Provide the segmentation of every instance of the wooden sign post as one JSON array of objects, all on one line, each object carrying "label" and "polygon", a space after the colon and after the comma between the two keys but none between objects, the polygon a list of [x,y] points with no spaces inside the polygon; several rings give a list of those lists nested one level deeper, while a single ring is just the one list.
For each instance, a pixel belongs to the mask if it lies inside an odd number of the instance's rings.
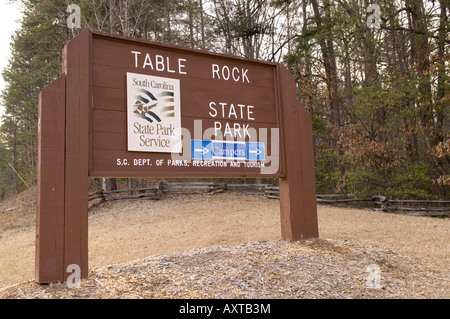
[{"label": "wooden sign post", "polygon": [[259,61],[209,53],[85,30],[67,44],[63,52],[63,74],[42,91],[39,98],[38,189],[36,245],[36,282],[43,283],[65,281],[70,274],[67,270],[68,265],[79,265],[82,279],[88,275],[88,177],[279,177],[282,239],[291,241],[318,237],[318,232],[311,121],[309,115],[297,102],[294,78],[282,64]]}]

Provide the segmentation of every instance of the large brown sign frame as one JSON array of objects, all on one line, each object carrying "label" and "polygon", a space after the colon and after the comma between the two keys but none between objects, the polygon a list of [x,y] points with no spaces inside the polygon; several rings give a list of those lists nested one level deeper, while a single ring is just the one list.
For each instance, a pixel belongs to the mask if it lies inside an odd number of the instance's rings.
[{"label": "large brown sign frame", "polygon": [[[82,279],[88,276],[88,177],[279,177],[280,195],[281,238],[290,241],[318,237],[318,230],[311,119],[296,99],[296,89],[293,75],[281,64],[247,59],[166,45],[93,31],[86,29],[68,43],[63,50],[63,73],[39,94],[38,179],[35,280],[40,283],[64,282],[70,274],[66,268],[72,264],[80,266]],[[209,117],[198,105],[216,106],[220,103],[240,103],[241,117],[231,124],[237,137],[237,128],[251,126],[257,129],[267,129],[266,158],[262,163],[277,165],[265,173],[259,166],[221,167],[194,167],[162,165],[139,165],[143,162],[153,164],[157,158],[164,164],[175,154],[135,152],[126,150],[126,71],[180,79],[181,86],[181,126],[192,133],[194,120],[202,120],[203,127],[228,127],[225,112],[210,108]],[[190,148],[183,140],[183,154]],[[246,106],[248,113],[246,119],[242,114]]]}]

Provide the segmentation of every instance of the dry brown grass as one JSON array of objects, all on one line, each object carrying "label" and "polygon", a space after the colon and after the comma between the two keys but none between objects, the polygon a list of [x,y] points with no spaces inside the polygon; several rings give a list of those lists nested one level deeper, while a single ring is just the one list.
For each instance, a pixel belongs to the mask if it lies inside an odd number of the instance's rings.
[{"label": "dry brown grass", "polygon": [[[238,244],[263,240],[280,241],[279,200],[262,199],[262,196],[254,196],[231,193],[212,195],[178,195],[168,196],[159,201],[137,200],[110,202],[91,210],[89,218],[89,268],[127,262],[154,255],[175,253],[218,244]],[[450,219],[441,219],[388,214],[367,210],[318,206],[320,238],[332,241],[344,241],[377,247],[381,250],[393,252],[398,256],[404,256],[412,263],[431,271],[437,271],[439,277],[445,282],[449,283],[450,229]],[[0,240],[0,288],[29,280],[34,277],[34,237],[35,231],[31,217],[14,215],[15,211],[0,214],[1,235]],[[20,227],[11,227],[15,216]]]}]

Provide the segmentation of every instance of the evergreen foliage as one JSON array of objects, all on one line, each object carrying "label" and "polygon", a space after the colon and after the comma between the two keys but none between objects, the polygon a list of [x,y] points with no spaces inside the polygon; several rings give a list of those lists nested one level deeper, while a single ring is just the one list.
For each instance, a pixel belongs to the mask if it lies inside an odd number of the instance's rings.
[{"label": "evergreen foliage", "polygon": [[[449,39],[450,1],[401,0],[335,0],[81,0],[72,2],[81,6],[82,27],[199,49],[285,63],[296,78],[299,102],[310,112],[313,120],[317,191],[325,193],[343,192],[364,195],[380,194],[398,198],[450,198],[450,151],[448,146],[450,138]],[[68,0],[14,0],[23,6],[22,26],[11,39],[12,57],[2,74],[8,85],[0,95],[5,108],[0,129],[0,196],[9,190],[20,191],[26,187],[12,170],[10,163],[29,184],[36,183],[37,109],[39,92],[61,73],[61,50],[81,29],[70,30],[66,25]],[[379,28],[369,27],[369,19],[373,19],[373,13],[366,10],[372,2],[380,7]]]}]

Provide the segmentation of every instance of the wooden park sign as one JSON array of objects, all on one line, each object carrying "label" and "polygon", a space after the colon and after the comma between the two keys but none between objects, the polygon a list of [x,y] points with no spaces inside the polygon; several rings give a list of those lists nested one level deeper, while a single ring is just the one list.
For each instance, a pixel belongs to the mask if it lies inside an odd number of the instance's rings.
[{"label": "wooden park sign", "polygon": [[65,281],[69,275],[67,267],[73,264],[80,266],[82,279],[88,275],[88,177],[279,177],[282,239],[290,241],[318,237],[311,120],[307,112],[297,103],[295,82],[291,74],[282,64],[232,57],[85,30],[66,45],[63,51],[63,73],[40,93],[39,100],[37,228],[36,237],[36,282],[43,283]]}]

